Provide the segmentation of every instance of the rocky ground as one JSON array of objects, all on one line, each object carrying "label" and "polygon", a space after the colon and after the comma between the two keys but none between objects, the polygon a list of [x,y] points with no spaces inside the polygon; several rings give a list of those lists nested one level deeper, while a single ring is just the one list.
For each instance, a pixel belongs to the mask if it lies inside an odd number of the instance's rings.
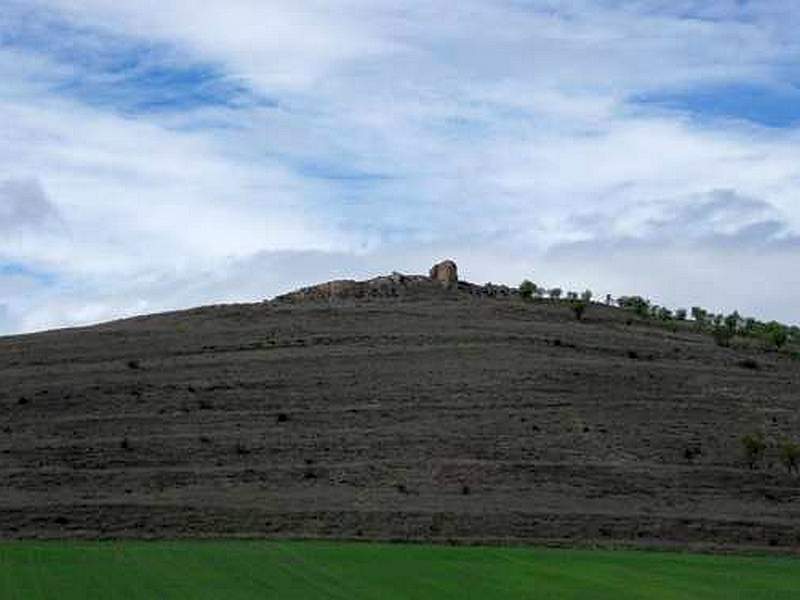
[{"label": "rocky ground", "polygon": [[95,327],[0,339],[0,537],[111,537],[266,536],[479,541],[548,541],[699,545],[717,547],[800,547],[800,477],[786,473],[773,447],[755,470],[743,458],[740,436],[762,430],[770,441],[800,435],[800,361],[760,349],[722,348],[687,324],[672,329],[644,323],[621,310],[593,304],[578,323],[566,303],[525,302],[507,290],[393,277],[379,293],[373,285],[353,284],[343,293],[316,288],[269,303],[210,307],[117,322]]}]

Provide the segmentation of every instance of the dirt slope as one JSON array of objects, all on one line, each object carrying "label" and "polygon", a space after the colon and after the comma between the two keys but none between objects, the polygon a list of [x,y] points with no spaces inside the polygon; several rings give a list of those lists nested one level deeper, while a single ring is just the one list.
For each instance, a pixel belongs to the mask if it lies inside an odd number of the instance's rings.
[{"label": "dirt slope", "polygon": [[[583,323],[574,322],[568,307],[547,302],[528,304],[514,297],[494,298],[432,287],[403,297],[209,307],[124,321],[96,327],[0,339],[0,537],[193,536],[229,535],[504,541],[555,540],[800,547],[800,478],[786,473],[772,450],[761,468],[751,471],[742,459],[739,436],[760,429],[773,439],[800,434],[800,362],[774,353],[725,349],[687,327],[674,331],[639,323],[626,312],[592,304]],[[744,358],[755,358],[759,369],[740,366]]]}]

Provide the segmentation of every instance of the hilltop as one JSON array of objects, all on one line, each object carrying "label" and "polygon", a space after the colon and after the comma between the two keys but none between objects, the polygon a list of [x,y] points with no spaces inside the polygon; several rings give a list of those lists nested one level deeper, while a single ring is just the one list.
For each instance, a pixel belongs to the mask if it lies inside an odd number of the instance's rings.
[{"label": "hilltop", "polygon": [[[331,282],[261,303],[210,307],[142,317],[85,328],[0,339],[0,486],[0,534],[4,537],[297,537],[492,542],[534,541],[719,547],[799,547],[800,478],[781,463],[783,443],[800,435],[800,369],[793,355],[752,344],[721,345],[690,322],[655,323],[637,312],[591,302],[579,322],[568,301],[525,300],[515,288],[465,283],[445,268],[425,276],[395,274],[363,282]],[[743,435],[764,440],[764,449],[748,457],[742,443]]]}]

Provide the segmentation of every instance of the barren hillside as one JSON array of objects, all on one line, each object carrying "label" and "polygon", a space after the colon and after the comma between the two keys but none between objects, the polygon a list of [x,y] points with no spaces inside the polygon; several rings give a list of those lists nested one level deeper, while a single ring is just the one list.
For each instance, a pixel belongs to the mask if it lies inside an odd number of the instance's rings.
[{"label": "barren hillside", "polygon": [[304,293],[269,303],[210,307],[133,319],[87,328],[0,339],[0,534],[4,537],[90,537],[259,536],[500,541],[566,540],[728,546],[800,546],[800,478],[786,471],[772,446],[754,470],[745,462],[740,437],[759,431],[774,441],[800,434],[800,362],[775,352],[720,347],[685,323],[671,329],[644,323],[625,311],[592,303],[579,323],[566,304],[547,301],[525,302],[512,293],[462,284],[447,286],[421,278],[412,286],[390,281],[381,293]]}]

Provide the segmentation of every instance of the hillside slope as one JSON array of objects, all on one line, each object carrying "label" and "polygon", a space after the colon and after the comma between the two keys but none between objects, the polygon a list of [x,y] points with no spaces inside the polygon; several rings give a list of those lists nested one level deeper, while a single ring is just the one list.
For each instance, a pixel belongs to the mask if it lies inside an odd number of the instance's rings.
[{"label": "hillside slope", "polygon": [[774,440],[800,433],[800,369],[796,360],[773,353],[722,348],[688,326],[674,331],[641,323],[622,310],[592,304],[583,322],[576,322],[567,306],[547,301],[527,303],[511,295],[499,298],[431,285],[419,293],[394,297],[280,302],[211,307],[126,320],[95,327],[0,339],[0,537],[83,537],[258,536],[485,541],[617,541],[638,543],[800,547],[800,477],[786,473],[772,449],[758,469],[750,470],[742,458],[741,435],[761,430]]}]

